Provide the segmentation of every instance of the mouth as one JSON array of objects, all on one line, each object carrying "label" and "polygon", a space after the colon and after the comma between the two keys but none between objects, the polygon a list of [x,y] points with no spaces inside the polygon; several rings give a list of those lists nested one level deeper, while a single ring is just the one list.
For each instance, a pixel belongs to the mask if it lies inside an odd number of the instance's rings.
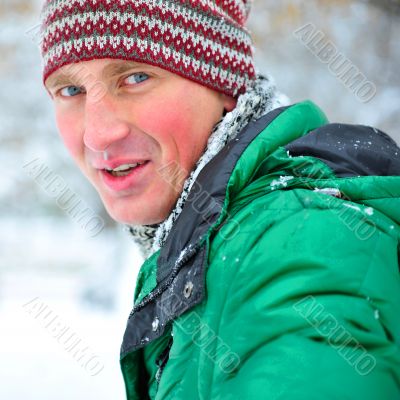
[{"label": "mouth", "polygon": [[129,164],[124,164],[120,165],[117,167],[112,169],[108,168],[105,168],[104,171],[114,177],[123,177],[128,175],[135,169],[142,165],[146,164],[149,161],[144,161],[142,162],[135,163]]},{"label": "mouth", "polygon": [[120,192],[135,189],[144,188],[147,182],[150,178],[145,179],[149,164],[151,160],[141,161],[142,162],[121,164],[113,168],[107,167],[99,170],[103,183],[113,192]]}]

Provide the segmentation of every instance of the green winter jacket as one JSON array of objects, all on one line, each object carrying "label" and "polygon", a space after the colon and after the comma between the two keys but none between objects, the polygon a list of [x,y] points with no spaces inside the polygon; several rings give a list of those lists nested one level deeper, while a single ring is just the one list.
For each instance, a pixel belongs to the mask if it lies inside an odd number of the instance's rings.
[{"label": "green winter jacket", "polygon": [[296,400],[331,399],[400,400],[400,282],[398,257],[400,226],[400,151],[392,140],[381,131],[361,125],[329,124],[321,110],[310,101],[305,102],[277,109],[250,124],[213,159],[202,170],[164,246],[143,263],[138,276],[133,309],[129,317],[121,349],[121,365],[128,400],[145,399],[168,400],[226,400],[241,399]]}]

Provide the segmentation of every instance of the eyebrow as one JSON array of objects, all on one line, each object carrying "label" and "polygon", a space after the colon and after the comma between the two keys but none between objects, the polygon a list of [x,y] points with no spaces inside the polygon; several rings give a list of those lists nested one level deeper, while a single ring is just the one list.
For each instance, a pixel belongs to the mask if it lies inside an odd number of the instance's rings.
[{"label": "eyebrow", "polygon": [[[108,64],[104,67],[101,73],[102,79],[106,79],[111,77],[117,75],[121,74],[131,69],[141,66],[142,65],[138,63],[133,61],[123,61],[123,60]],[[76,82],[76,76],[74,79],[75,72],[69,73],[61,72],[53,76],[50,76],[46,82],[45,85],[48,89],[60,86],[71,84],[75,80]]]}]

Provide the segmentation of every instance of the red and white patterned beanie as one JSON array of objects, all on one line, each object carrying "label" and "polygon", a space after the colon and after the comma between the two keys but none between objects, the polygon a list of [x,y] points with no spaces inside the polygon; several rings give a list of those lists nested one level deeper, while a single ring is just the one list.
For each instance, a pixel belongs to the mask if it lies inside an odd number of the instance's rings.
[{"label": "red and white patterned beanie", "polygon": [[256,77],[253,61],[253,50],[251,36],[245,25],[250,9],[250,0],[45,0],[41,16],[41,50],[43,58],[43,82],[54,72],[61,67],[68,64],[102,58],[123,59],[155,65],[218,91],[234,97],[244,92]]}]

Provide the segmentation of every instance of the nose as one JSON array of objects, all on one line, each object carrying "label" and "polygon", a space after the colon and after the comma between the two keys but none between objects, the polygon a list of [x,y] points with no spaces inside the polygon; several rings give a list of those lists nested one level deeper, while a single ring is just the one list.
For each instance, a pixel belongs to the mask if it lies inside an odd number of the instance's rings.
[{"label": "nose", "polygon": [[96,98],[92,99],[87,96],[87,100],[85,106],[85,127],[84,138],[83,138],[85,146],[91,150],[97,152],[104,151],[112,144],[128,136],[129,132],[129,127],[128,123],[118,116],[124,111],[118,105],[118,101],[109,94],[105,94],[100,98]]}]

